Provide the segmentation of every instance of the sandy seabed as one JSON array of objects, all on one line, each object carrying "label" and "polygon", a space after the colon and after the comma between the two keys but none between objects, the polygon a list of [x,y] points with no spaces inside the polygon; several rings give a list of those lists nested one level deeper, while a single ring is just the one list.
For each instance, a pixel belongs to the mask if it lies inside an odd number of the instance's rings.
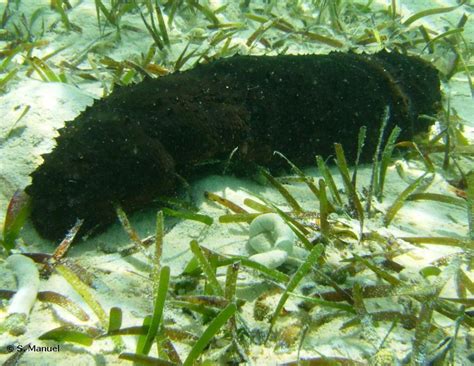
[{"label": "sandy seabed", "polygon": [[[0,223],[4,220],[6,208],[13,193],[29,184],[29,174],[42,162],[41,155],[53,149],[56,132],[66,121],[74,119],[83,109],[103,94],[102,83],[89,81],[68,84],[43,82],[35,73],[19,72],[0,100]],[[218,217],[226,213],[225,209],[204,198],[204,191],[216,193],[242,206],[245,198],[258,194],[283,209],[288,209],[287,203],[277,190],[248,180],[214,174],[191,184],[191,195],[200,213],[212,217],[215,224],[208,226],[191,221],[168,220],[161,264],[170,266],[172,275],[179,275],[192,257],[189,247],[190,240],[196,239],[202,246],[226,254],[246,254],[245,247],[248,237],[248,226],[244,224],[218,224]],[[149,275],[151,267],[150,258],[145,252],[123,258],[115,250],[128,246],[130,240],[118,222],[103,233],[73,247],[67,256],[94,274],[93,290],[97,300],[106,311],[117,305],[123,310],[123,327],[140,325],[145,316],[152,313],[152,283]],[[437,201],[407,202],[388,228],[383,227],[381,214],[366,222],[366,229],[393,238],[408,236],[440,236],[463,237],[468,236],[467,211]],[[30,342],[38,347],[55,346],[51,341],[41,341],[37,338],[48,330],[67,324],[98,326],[98,320],[82,299],[59,274],[54,274],[47,280],[40,281],[40,291],[57,291],[70,298],[88,313],[90,320],[83,323],[59,307],[37,302],[31,312],[26,333],[16,338],[6,333],[0,334],[0,351],[12,344],[26,345]],[[390,324],[382,324],[363,335],[337,329],[342,324],[331,322],[308,335],[300,356],[311,357],[322,355],[362,359],[375,352],[366,345],[377,344],[386,335]],[[64,46],[68,47],[51,59],[55,64],[75,57],[97,39],[98,33],[94,1],[81,1],[70,13],[70,21],[81,26],[82,32],[68,32],[59,24],[40,38],[48,43],[35,50],[35,56],[42,57]],[[118,359],[112,340],[101,340],[88,347],[68,343],[60,344],[58,352],[26,352],[19,364],[47,365],[52,364],[130,364]],[[418,270],[461,251],[460,248],[437,245],[414,246],[402,241],[399,248],[405,253],[395,258],[396,262],[405,267],[403,275],[407,281],[417,281]],[[98,51],[117,60],[127,59],[147,51],[152,41],[144,30],[140,17],[126,15],[124,23],[143,28],[141,32],[122,32],[122,41],[103,40],[99,42]],[[472,143],[474,139],[474,107],[467,82],[463,74],[457,74],[444,89],[451,94],[451,105],[465,122],[465,137]],[[188,35],[205,27],[204,20],[197,20],[190,31],[188,23],[178,17],[174,28],[169,32],[174,46],[164,57],[168,60],[176,59],[186,45]],[[276,364],[296,359],[296,346],[280,352],[261,345],[250,346],[250,360],[256,364]],[[388,172],[384,200],[375,207],[383,213],[407,185],[391,165]],[[401,360],[410,351],[413,334],[398,326],[390,336],[388,348]],[[31,225],[27,223],[21,235],[24,251],[52,253],[54,246],[37,235]],[[357,245],[353,243],[344,248],[332,251],[326,260],[336,264],[354,254],[365,255],[381,249],[377,244]],[[156,215],[154,209],[131,215],[131,222],[142,238],[154,234]],[[306,211],[318,211],[318,203],[304,184],[287,184],[287,188]],[[49,9],[49,1],[22,0],[19,9],[29,17],[37,7],[44,7],[44,23],[49,25],[58,20],[58,15]],[[165,316],[168,322],[199,333],[202,329],[195,329],[197,323],[176,309],[169,309]],[[412,1],[402,7],[403,17],[425,8],[453,5],[455,1]],[[470,364],[466,357],[473,352],[467,339],[473,335],[460,328],[457,364]],[[262,291],[262,280],[247,273],[240,276],[239,289],[243,294]],[[450,21],[455,24],[462,14],[460,9],[450,13],[426,18],[430,27],[441,29]],[[290,42],[288,53],[325,53],[325,48],[313,43]],[[16,289],[16,279],[3,260],[0,264],[0,289]],[[437,172],[429,191],[455,197],[441,171]],[[417,178],[423,171],[422,162],[399,160],[408,176]],[[246,50],[245,41],[254,30],[238,32],[235,38],[240,53],[262,53],[261,49]],[[361,166],[358,175],[358,187],[368,187],[372,167]],[[230,5],[219,17],[224,21],[234,21],[238,8]],[[361,285],[377,284],[377,277],[366,270],[360,278]],[[133,352],[136,347],[136,337],[123,337],[126,351]],[[434,320],[439,327],[453,327],[452,321],[438,314]],[[242,318],[252,320],[252,302],[248,302],[242,309]],[[450,281],[443,290],[443,297],[456,297],[454,286]],[[472,21],[465,26],[464,36],[472,45],[473,35]],[[367,305],[376,308],[389,308],[392,304],[385,299]],[[290,312],[297,308],[297,300],[290,300],[284,308]],[[18,125],[13,125],[27,105],[30,110]],[[321,177],[316,168],[309,168],[304,171],[311,177]],[[268,307],[274,307],[279,296],[268,298]],[[440,166],[443,156],[433,156],[434,163]],[[357,228],[357,221],[346,219],[347,225]],[[185,355],[190,348],[184,345],[177,349]],[[5,316],[6,300],[0,314],[0,322]],[[10,355],[0,352],[0,360],[6,360]],[[0,1],[0,14],[5,6],[5,1]],[[211,8],[219,5],[217,1],[210,1]],[[15,126],[11,138],[5,138]],[[467,272],[472,280],[474,273]]]}]

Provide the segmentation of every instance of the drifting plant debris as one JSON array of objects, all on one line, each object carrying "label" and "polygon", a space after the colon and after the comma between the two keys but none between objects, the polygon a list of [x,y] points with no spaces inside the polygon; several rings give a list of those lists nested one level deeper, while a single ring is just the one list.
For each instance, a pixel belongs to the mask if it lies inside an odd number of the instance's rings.
[{"label": "drifting plant debris", "polygon": [[292,196],[284,186],[282,185],[273,177],[267,172],[263,169],[262,172],[263,176],[267,179],[269,183],[275,187],[285,199],[295,213],[300,213],[303,211],[302,209],[296,200]]},{"label": "drifting plant debris", "polygon": [[60,342],[70,342],[79,344],[85,346],[91,346],[93,342],[94,337],[86,332],[85,330],[79,327],[63,326],[65,327],[59,327],[42,334],[38,339],[43,340],[52,340]]},{"label": "drifting plant debris", "polygon": [[370,214],[372,202],[372,197],[374,193],[379,190],[379,179],[381,175],[379,173],[380,161],[379,163],[381,148],[382,148],[383,138],[387,125],[390,115],[390,110],[389,106],[386,106],[381,120],[381,124],[375,152],[372,159],[372,168],[371,179],[369,189],[367,196],[366,207],[366,211]]},{"label": "drifting plant debris", "polygon": [[359,130],[358,138],[357,151],[356,160],[355,158],[353,173],[351,183],[354,187],[357,186],[356,177],[357,179],[357,171],[362,151],[365,141],[367,128],[366,126],[362,126]]},{"label": "drifting plant debris", "polygon": [[[288,162],[291,167],[299,177],[303,180],[314,195],[318,201],[320,198],[320,191],[312,181],[311,179],[307,177],[301,169],[300,169],[282,154],[276,151],[275,154],[280,156]],[[297,203],[283,187],[282,186],[279,190],[281,193],[287,196],[287,200],[293,207],[298,209],[297,212],[301,212],[301,208],[297,204]],[[330,206],[331,211],[334,211],[334,207]],[[295,201],[296,205],[292,202]]]},{"label": "drifting plant debris", "polygon": [[210,192],[205,192],[205,197],[210,200],[218,203],[229,209],[233,212],[239,214],[246,214],[247,212],[246,210],[239,206],[226,199],[215,194]]},{"label": "drifting plant debris", "polygon": [[213,220],[210,216],[204,215],[196,214],[192,212],[178,211],[167,208],[163,208],[163,213],[169,216],[177,217],[178,218],[191,220],[195,221],[200,222],[206,225],[212,225],[213,221]]},{"label": "drifting plant debris", "polygon": [[143,354],[147,355],[150,351],[153,342],[159,330],[161,319],[162,321],[164,307],[169,281],[169,276],[170,272],[169,267],[164,266],[159,273],[159,281],[157,291],[155,294],[155,303],[153,315],[149,327],[148,332],[144,341],[142,345],[139,342],[140,349],[136,349],[138,354]]},{"label": "drifting plant debris", "polygon": [[466,202],[465,200],[450,196],[441,194],[431,193],[414,193],[410,195],[409,195],[407,199],[408,200],[416,201],[421,200],[428,200],[440,202],[453,205],[462,208],[466,208]]},{"label": "drifting plant debris", "polygon": [[396,125],[389,136],[386,144],[382,153],[382,157],[381,158],[379,176],[377,182],[376,190],[375,194],[380,201],[382,200],[383,191],[384,187],[386,173],[395,145],[395,143],[401,131]]},{"label": "drifting plant debris", "polygon": [[[108,327],[108,323],[107,316],[101,305],[95,299],[89,290],[88,286],[82,282],[76,274],[75,274],[64,265],[58,265],[55,269],[58,273],[62,275],[66,280],[84,300],[94,312],[98,318],[100,322],[105,329]],[[122,340],[118,337],[114,337],[113,339],[116,345],[120,349],[122,346]],[[80,342],[84,340],[77,332],[73,330],[72,335],[74,338],[78,334]],[[65,336],[69,337],[71,333],[67,329],[65,333],[60,332],[59,334],[65,334]],[[53,337],[58,337],[57,333],[53,332]],[[48,334],[44,337],[50,337],[50,333],[45,333]],[[89,342],[88,340],[85,341]]]},{"label": "drifting plant debris", "polygon": [[20,115],[16,121],[10,127],[8,132],[4,138],[0,139],[0,143],[7,140],[13,136],[17,130],[18,130],[22,127],[17,127],[18,124],[25,116],[30,110],[31,106],[30,107],[29,105],[25,107]]},{"label": "drifting plant debris", "polygon": [[77,220],[77,221],[60,244],[58,246],[54,252],[48,260],[44,264],[42,271],[42,275],[47,278],[53,272],[54,268],[65,256],[84,220]]},{"label": "drifting plant debris", "polygon": [[467,176],[466,178],[467,186],[467,211],[469,226],[469,232],[470,240],[474,242],[474,172],[470,172]]},{"label": "drifting plant debris", "polygon": [[412,15],[406,20],[403,23],[403,25],[407,26],[424,17],[439,14],[450,12],[463,5],[468,0],[461,0],[456,6],[448,7],[437,8],[427,9],[419,12]]},{"label": "drifting plant debris", "polygon": [[14,194],[9,203],[3,227],[3,236],[1,243],[7,254],[10,254],[11,250],[15,248],[15,241],[18,237],[21,229],[30,213],[30,198],[21,190],[17,190]]},{"label": "drifting plant debris", "polygon": [[223,290],[218,281],[216,277],[213,269],[211,265],[203,253],[199,245],[196,241],[191,241],[190,246],[192,251],[199,263],[202,269],[205,273],[208,279],[213,294],[220,296],[223,296],[224,294]]},{"label": "drifting plant debris", "polygon": [[214,336],[226,323],[229,319],[233,316],[237,309],[235,304],[230,304],[220,312],[209,325],[198,340],[197,340],[184,362],[183,365],[188,366],[192,366],[199,357],[206,346],[209,342]]},{"label": "drifting plant debris", "polygon": [[346,159],[341,144],[335,143],[336,159],[336,163],[341,175],[347,194],[349,198],[349,202],[352,210],[354,210],[356,214],[360,224],[360,235],[362,235],[364,224],[364,212],[355,187],[352,183],[350,177]]},{"label": "drifting plant debris", "polygon": [[270,325],[266,339],[268,341],[272,331],[274,325],[285,303],[289,296],[289,292],[292,292],[299,283],[308,272],[315,263],[320,255],[323,253],[323,247],[321,244],[314,247],[311,251],[306,260],[298,269],[295,273],[290,279],[286,287],[285,291],[282,295],[279,301],[271,318]]},{"label": "drifting plant debris", "polygon": [[330,227],[329,224],[328,220],[329,208],[326,191],[326,186],[325,181],[321,179],[319,182],[320,202],[320,227],[321,235],[326,238],[329,236]]},{"label": "drifting plant debris", "polygon": [[425,190],[431,183],[434,177],[434,175],[427,173],[422,175],[405,189],[399,196],[388,210],[385,216],[384,221],[385,225],[388,226],[394,218],[396,214],[402,207],[404,202],[411,194],[413,192],[417,190]]},{"label": "drifting plant debris", "polygon": [[319,170],[323,176],[325,181],[329,188],[332,195],[333,199],[338,206],[342,207],[343,203],[331,173],[330,172],[321,156],[317,155],[319,156],[316,156],[317,161],[317,165]]}]

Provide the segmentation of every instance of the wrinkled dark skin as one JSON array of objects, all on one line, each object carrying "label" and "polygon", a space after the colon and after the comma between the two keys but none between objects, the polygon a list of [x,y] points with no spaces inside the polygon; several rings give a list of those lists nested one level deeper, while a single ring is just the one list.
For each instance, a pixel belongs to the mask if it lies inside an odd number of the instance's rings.
[{"label": "wrinkled dark skin", "polygon": [[282,159],[272,155],[276,149],[295,163],[303,166],[314,163],[314,155],[330,156],[335,142],[342,143],[350,163],[356,152],[358,131],[361,126],[367,126],[367,136],[362,161],[368,161],[374,153],[384,110],[389,105],[390,111],[387,133],[397,124],[402,130],[401,139],[411,139],[413,134],[428,130],[428,122],[418,119],[419,114],[434,114],[440,101],[439,81],[436,69],[420,59],[383,51],[374,55],[337,53],[321,56],[235,56],[199,66],[191,70],[145,81],[133,86],[119,88],[108,97],[98,101],[59,131],[56,148],[44,157],[44,162],[32,175],[32,183],[26,190],[33,200],[32,220],[39,233],[46,238],[60,240],[79,217],[84,219],[81,235],[93,228],[97,231],[116,219],[114,204],[119,204],[128,212],[143,208],[159,195],[172,194],[178,186],[177,174],[187,178],[194,165],[210,159],[226,159],[237,146],[238,151],[234,158],[245,164],[256,164],[272,168],[282,165]]}]

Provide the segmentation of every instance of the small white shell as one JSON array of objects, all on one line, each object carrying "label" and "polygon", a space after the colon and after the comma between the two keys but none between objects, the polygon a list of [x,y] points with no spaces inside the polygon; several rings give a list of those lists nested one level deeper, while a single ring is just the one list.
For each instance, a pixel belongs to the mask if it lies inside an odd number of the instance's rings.
[{"label": "small white shell", "polygon": [[274,249],[281,249],[291,256],[295,240],[295,235],[291,229],[279,215],[274,213],[267,213],[259,216],[252,221],[249,231],[249,240],[246,248],[251,252],[262,253]]},{"label": "small white shell", "polygon": [[296,237],[291,229],[280,216],[274,213],[267,213],[259,216],[252,221],[249,231],[249,239],[247,243],[247,249],[250,254],[254,254],[249,258],[270,268],[275,268],[283,264],[293,253]]},{"label": "small white shell", "polygon": [[7,258],[7,267],[13,271],[18,283],[18,290],[11,300],[8,310],[8,316],[3,325],[8,330],[11,335],[18,336],[26,333],[26,327],[29,314],[36,300],[40,282],[38,269],[32,259],[20,254],[13,254]]},{"label": "small white shell", "polygon": [[288,253],[282,250],[276,249],[270,251],[253,255],[249,259],[261,264],[269,268],[276,268],[283,264],[288,258]]},{"label": "small white shell", "polygon": [[8,310],[8,314],[17,313],[22,313],[28,315],[36,299],[40,283],[39,276],[39,272],[33,260],[20,254],[13,254],[7,258],[7,266],[13,271],[18,283],[18,289],[11,301]]}]

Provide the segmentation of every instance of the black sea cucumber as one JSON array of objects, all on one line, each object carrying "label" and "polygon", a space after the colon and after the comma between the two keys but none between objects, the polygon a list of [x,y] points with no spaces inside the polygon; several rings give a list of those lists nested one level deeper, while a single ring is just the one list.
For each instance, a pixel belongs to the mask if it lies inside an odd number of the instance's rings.
[{"label": "black sea cucumber", "polygon": [[25,189],[32,199],[32,220],[40,235],[50,239],[61,239],[78,218],[84,219],[83,233],[95,227],[103,227],[116,219],[114,204],[118,203],[128,212],[147,206],[157,195],[169,194],[177,189],[177,174],[185,176],[193,166],[208,159],[225,159],[238,146],[236,157],[240,161],[271,167],[277,164],[272,151],[280,151],[297,164],[313,164],[315,154],[326,156],[332,154],[334,141],[342,143],[349,157],[355,154],[358,130],[363,125],[367,125],[367,137],[363,159],[368,160],[374,152],[383,113],[388,105],[390,111],[387,132],[396,124],[402,128],[402,138],[411,138],[415,132],[427,131],[429,123],[417,118],[421,114],[434,114],[441,99],[438,74],[435,68],[418,58],[383,51],[376,54],[332,53],[328,55],[274,56],[235,56],[200,65],[191,70],[145,81],[133,86],[119,88],[106,98],[99,100],[59,131],[56,148],[44,157],[44,162],[32,175],[32,184]]}]

